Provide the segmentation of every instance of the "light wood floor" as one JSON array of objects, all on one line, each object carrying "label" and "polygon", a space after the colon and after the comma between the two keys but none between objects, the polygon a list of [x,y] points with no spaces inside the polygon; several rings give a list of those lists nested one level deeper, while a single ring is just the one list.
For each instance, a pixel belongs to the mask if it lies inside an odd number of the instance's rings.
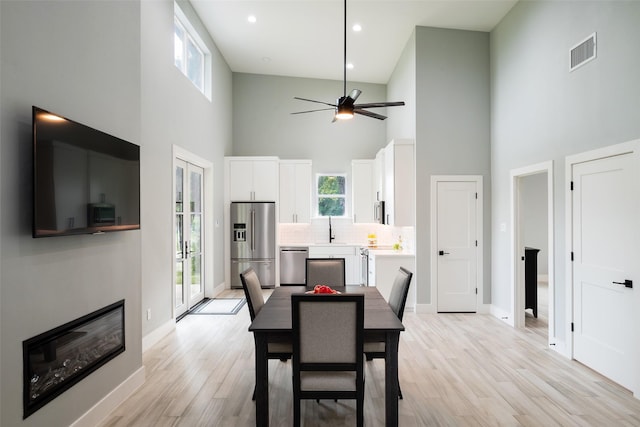
[{"label": "light wood floor", "polygon": [[532,309],[527,309],[525,312],[525,327],[538,335],[547,342],[549,333],[548,326],[548,318],[549,314],[548,303],[548,281],[538,280],[537,285],[537,304],[538,302],[537,318],[534,317]]},{"label": "light wood floor", "polygon": [[[546,347],[547,339],[533,329],[514,330],[492,316],[471,314],[424,314],[406,313],[404,319],[406,331],[401,334],[400,353],[400,382],[404,396],[399,405],[401,427],[425,426],[640,426],[640,403],[626,390],[576,362],[567,360]],[[191,315],[178,322],[176,330],[144,354],[147,379],[144,385],[109,416],[101,426],[255,426],[255,407],[251,399],[254,383],[253,336],[247,331],[249,316],[246,306],[235,316],[209,315]],[[269,361],[271,426],[290,426],[292,422],[291,362],[276,361]],[[303,404],[304,427],[355,426],[355,407],[352,401],[310,401]],[[384,426],[384,360],[366,361],[365,426]],[[223,296],[232,297],[236,291],[228,291]]]}]

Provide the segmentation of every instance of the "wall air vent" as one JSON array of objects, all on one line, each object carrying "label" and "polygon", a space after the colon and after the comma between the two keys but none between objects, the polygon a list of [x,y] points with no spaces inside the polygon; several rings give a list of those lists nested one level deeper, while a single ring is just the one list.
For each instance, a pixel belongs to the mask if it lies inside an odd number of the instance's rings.
[{"label": "wall air vent", "polygon": [[574,70],[596,58],[596,33],[594,33],[570,49],[570,71]]}]

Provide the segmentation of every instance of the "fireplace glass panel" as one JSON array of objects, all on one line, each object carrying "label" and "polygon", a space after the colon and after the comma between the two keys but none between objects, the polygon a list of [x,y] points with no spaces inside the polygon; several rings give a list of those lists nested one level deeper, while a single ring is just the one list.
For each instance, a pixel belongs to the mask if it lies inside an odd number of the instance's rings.
[{"label": "fireplace glass panel", "polygon": [[24,374],[24,419],[116,356],[125,351],[124,316],[124,299],[101,309],[23,342]]}]

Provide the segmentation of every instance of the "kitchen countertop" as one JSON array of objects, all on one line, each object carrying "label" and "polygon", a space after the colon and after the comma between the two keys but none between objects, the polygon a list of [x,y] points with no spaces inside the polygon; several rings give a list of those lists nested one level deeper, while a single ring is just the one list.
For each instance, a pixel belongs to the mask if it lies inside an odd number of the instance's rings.
[{"label": "kitchen countertop", "polygon": [[373,256],[415,256],[415,253],[411,251],[405,250],[382,249],[369,249],[370,253],[374,252]]},{"label": "kitchen countertop", "polygon": [[367,244],[334,242],[335,243],[281,243],[279,247],[352,247],[365,248],[374,253],[375,256],[415,256],[415,252],[408,250],[396,250],[392,249],[392,245],[380,245],[376,247],[369,247]]}]

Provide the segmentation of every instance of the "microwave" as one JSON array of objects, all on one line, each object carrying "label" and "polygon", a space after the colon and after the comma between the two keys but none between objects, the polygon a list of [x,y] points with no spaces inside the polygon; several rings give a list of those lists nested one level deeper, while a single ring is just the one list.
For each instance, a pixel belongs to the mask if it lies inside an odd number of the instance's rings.
[{"label": "microwave", "polygon": [[116,225],[115,206],[111,204],[101,203],[93,203],[88,205],[87,213],[88,225],[92,227]]},{"label": "microwave", "polygon": [[385,202],[383,201],[378,201],[374,202],[374,222],[377,223],[381,224],[385,224]]}]

